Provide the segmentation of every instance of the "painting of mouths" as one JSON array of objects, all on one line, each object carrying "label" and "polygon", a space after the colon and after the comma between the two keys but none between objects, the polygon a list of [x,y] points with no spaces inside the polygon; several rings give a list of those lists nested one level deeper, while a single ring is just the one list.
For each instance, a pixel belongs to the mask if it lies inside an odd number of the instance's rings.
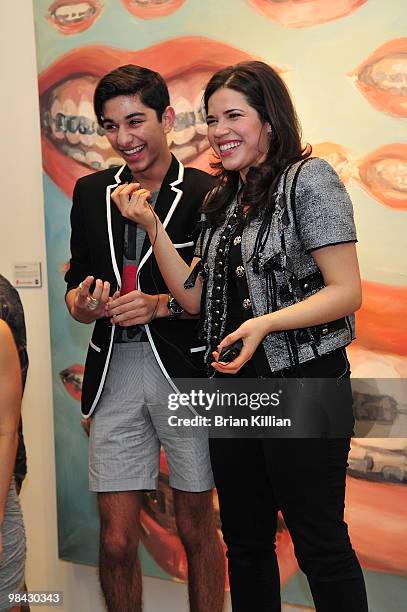
[{"label": "painting of mouths", "polygon": [[246,52],[222,43],[200,37],[188,37],[170,40],[136,52],[101,46],[87,46],[67,53],[39,75],[41,126],[44,170],[65,194],[70,198],[77,179],[92,172],[123,164],[123,160],[114,152],[97,122],[93,110],[93,94],[97,83],[103,75],[119,66],[132,63],[148,67],[161,73],[166,80],[169,88],[171,101],[176,113],[174,127],[168,137],[170,149],[183,164],[209,170],[209,145],[206,135],[207,130],[202,108],[203,89],[211,75],[221,67],[241,61],[252,59]]}]

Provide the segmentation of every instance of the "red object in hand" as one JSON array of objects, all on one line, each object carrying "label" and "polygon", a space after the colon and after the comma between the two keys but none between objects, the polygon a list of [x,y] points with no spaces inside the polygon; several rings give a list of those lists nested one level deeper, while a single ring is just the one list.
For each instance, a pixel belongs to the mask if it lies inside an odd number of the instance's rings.
[{"label": "red object in hand", "polygon": [[133,264],[125,264],[123,271],[122,280],[121,295],[124,295],[136,289],[136,280],[138,267]]}]

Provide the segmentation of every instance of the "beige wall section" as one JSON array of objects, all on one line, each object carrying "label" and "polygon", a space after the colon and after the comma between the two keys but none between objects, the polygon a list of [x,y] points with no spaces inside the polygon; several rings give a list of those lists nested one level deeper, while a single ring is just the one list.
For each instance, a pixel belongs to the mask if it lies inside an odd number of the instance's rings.
[{"label": "beige wall section", "polygon": [[[59,590],[64,592],[63,612],[98,612],[105,609],[101,603],[95,569],[60,561],[57,555],[57,533],[50,349],[43,205],[39,123],[33,18],[31,0],[6,1],[0,0],[0,72],[2,79],[0,106],[2,148],[1,152],[0,177],[2,194],[0,208],[0,272],[11,280],[14,262],[41,261],[43,269],[43,287],[39,289],[22,289],[20,293],[26,316],[30,361],[30,367],[24,403],[24,418],[29,466],[29,475],[23,488],[22,501],[28,540],[27,580],[30,590]],[[172,612],[187,610],[185,586],[148,578],[145,582],[145,612],[156,612],[160,609]],[[35,610],[47,612],[50,608],[36,607]]]}]

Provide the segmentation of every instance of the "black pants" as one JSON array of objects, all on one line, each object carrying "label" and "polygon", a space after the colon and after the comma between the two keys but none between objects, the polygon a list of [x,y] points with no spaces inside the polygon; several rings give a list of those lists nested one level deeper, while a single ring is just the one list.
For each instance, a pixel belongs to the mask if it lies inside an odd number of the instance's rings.
[{"label": "black pants", "polygon": [[[280,509],[291,536],[299,566],[307,576],[317,612],[364,612],[368,610],[363,574],[349,539],[347,526],[343,519],[346,470],[350,439],[249,439],[210,439],[211,460],[219,499],[223,534],[227,550],[233,612],[279,612],[281,608],[279,574],[275,550],[277,514]],[[308,364],[300,374],[304,376],[332,376],[336,365],[343,376],[343,351],[333,355]]]}]

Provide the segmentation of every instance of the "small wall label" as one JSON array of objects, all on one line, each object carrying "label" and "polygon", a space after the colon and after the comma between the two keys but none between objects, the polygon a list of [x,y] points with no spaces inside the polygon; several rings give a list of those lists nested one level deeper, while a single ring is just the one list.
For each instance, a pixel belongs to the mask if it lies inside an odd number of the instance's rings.
[{"label": "small wall label", "polygon": [[30,263],[14,263],[14,286],[17,288],[38,288],[42,286],[41,264],[40,262]]}]

